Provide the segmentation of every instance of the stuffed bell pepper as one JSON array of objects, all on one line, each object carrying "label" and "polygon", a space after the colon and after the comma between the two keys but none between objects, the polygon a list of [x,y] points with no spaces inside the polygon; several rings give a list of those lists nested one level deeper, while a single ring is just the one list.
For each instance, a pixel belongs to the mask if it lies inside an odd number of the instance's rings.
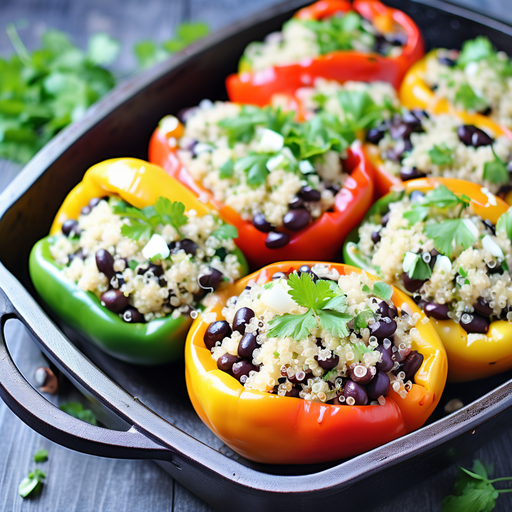
[{"label": "stuffed bell pepper", "polygon": [[283,262],[266,267],[209,297],[208,308],[193,324],[186,342],[186,376],[189,395],[196,411],[209,428],[234,450],[250,460],[274,464],[305,464],[341,459],[365,452],[422,426],[437,405],[445,385],[447,370],[446,353],[435,331],[424,315],[407,295],[353,267],[340,264],[305,262]]},{"label": "stuffed bell pepper", "polygon": [[403,12],[387,7],[377,0],[356,0],[353,4],[343,0],[322,0],[298,11],[292,19],[284,24],[282,31],[269,34],[264,42],[253,42],[246,49],[239,65],[239,73],[231,75],[225,80],[229,98],[234,102],[255,104],[261,106],[267,105],[274,93],[294,93],[296,89],[311,84],[317,76],[342,82],[349,80],[371,81],[380,80],[389,82],[397,89],[407,69],[423,55],[423,40],[415,23]]},{"label": "stuffed bell pepper", "polygon": [[464,43],[461,51],[442,49],[433,50],[411,68],[404,79],[400,91],[401,102],[408,108],[428,109],[436,113],[445,113],[453,110],[473,114],[477,117],[489,118],[503,127],[512,128],[512,62],[504,52],[495,50],[489,40],[484,35]]},{"label": "stuffed bell pepper", "polygon": [[388,193],[393,185],[400,185],[402,181],[406,181],[427,176],[463,179],[484,186],[493,193],[506,198],[512,187],[511,177],[509,172],[512,168],[512,139],[496,124],[490,119],[466,113],[429,114],[421,109],[403,110],[378,126],[368,130],[366,138],[365,152],[375,168],[375,186],[376,196],[380,197]]},{"label": "stuffed bell pepper", "polygon": [[30,255],[29,268],[32,281],[38,293],[50,308],[65,322],[111,355],[135,364],[157,364],[180,358],[187,330],[201,305],[203,295],[243,276],[247,270],[245,259],[234,243],[236,228],[226,224],[194,197],[191,192],[156,166],[140,160],[124,158],[102,162],[89,169],[81,182],[68,195],[56,216],[49,236],[37,242]]},{"label": "stuffed bell pepper", "polygon": [[293,119],[294,113],[271,107],[262,108],[225,102],[203,102],[199,106],[184,113],[185,127],[173,116],[165,117],[153,135],[149,149],[149,158],[190,188],[203,201],[209,201],[224,220],[238,228],[237,244],[246,256],[252,268],[256,269],[270,262],[296,258],[335,259],[347,234],[361,220],[372,201],[373,187],[361,146],[354,134],[350,126],[329,112],[322,112],[301,124]]},{"label": "stuffed bell pepper", "polygon": [[447,178],[427,178],[406,182],[404,190],[393,192],[378,201],[369,211],[360,227],[349,238],[344,248],[344,261],[367,270],[409,294],[430,319],[446,348],[449,362],[449,380],[459,382],[474,380],[496,374],[512,368],[512,282],[510,269],[512,265],[512,212],[508,211],[508,205],[487,190],[473,183]]}]

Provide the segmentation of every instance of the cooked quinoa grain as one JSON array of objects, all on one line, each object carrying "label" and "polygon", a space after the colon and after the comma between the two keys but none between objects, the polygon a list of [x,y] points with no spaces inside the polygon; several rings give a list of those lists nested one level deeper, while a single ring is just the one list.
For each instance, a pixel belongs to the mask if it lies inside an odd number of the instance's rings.
[{"label": "cooked quinoa grain", "polygon": [[[289,275],[277,276],[269,284],[251,282],[239,296],[230,298],[222,312],[224,319],[210,324],[205,335],[205,342],[219,368],[230,373],[249,389],[324,403],[354,405],[383,405],[390,388],[405,398],[412,385],[414,375],[421,365],[424,357],[416,351],[411,351],[412,342],[421,338],[415,326],[420,317],[419,313],[410,316],[405,311],[399,312],[390,300],[391,286],[380,283],[387,294],[385,301],[372,291],[374,283],[366,274],[341,275],[327,264],[316,264],[311,268],[304,266]],[[299,294],[302,287],[307,287],[319,300],[324,300],[319,320],[315,320],[313,314]],[[331,297],[336,302],[337,312],[343,312],[343,321],[338,314],[335,324],[329,324],[329,308],[333,302],[324,303]],[[289,321],[300,322],[308,313],[311,318],[302,331],[294,322],[295,332],[289,331]],[[341,322],[345,327],[339,331]]]},{"label": "cooked quinoa grain", "polygon": [[[223,223],[213,215],[198,216],[194,210],[189,210],[183,218],[179,230],[171,224],[160,222],[151,230],[137,236],[129,230],[147,227],[128,216],[130,207],[115,197],[100,199],[94,207],[85,209],[76,221],[65,221],[62,234],[55,237],[50,247],[51,254],[57,264],[62,266],[62,272],[82,290],[92,292],[101,300],[103,305],[129,322],[146,321],[171,315],[175,318],[190,313],[204,294],[218,287],[223,280],[231,282],[241,276],[241,266],[234,252],[236,248],[231,237],[217,234]],[[66,223],[75,227],[71,231],[66,227]]]}]

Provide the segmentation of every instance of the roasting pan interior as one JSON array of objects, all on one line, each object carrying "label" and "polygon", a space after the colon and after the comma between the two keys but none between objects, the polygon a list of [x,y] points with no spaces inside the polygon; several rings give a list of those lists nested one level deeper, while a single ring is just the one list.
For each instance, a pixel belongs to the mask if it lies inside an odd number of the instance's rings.
[{"label": "roasting pan interior", "polygon": [[[279,28],[303,2],[289,1],[266,11],[197,43],[182,54],[121,85],[105,99],[91,109],[84,119],[61,134],[31,162],[10,187],[0,204],[0,261],[37,300],[28,276],[28,256],[33,244],[48,233],[54,215],[66,195],[80,180],[88,167],[104,159],[125,156],[147,158],[147,148],[150,136],[162,116],[196,104],[204,98],[225,100],[224,77],[235,70],[238,60],[246,44],[253,40],[260,40],[268,33]],[[275,467],[249,463],[230,450],[204,426],[193,410],[186,392],[183,362],[152,368],[135,367],[116,360],[85,343],[78,336],[50,314],[62,328],[67,336],[74,342],[103,370],[130,393],[172,424],[222,453],[256,469],[271,473],[306,474],[322,470],[326,465],[286,467]],[[416,21],[423,33],[428,49],[437,46],[460,48],[462,41],[480,34],[487,35],[498,48],[512,54],[512,28],[445,3],[430,0],[430,5],[406,0],[384,0],[387,4],[405,11]],[[430,423],[444,416],[443,406],[452,398],[459,398],[467,405],[512,377],[511,371],[473,384],[449,385]],[[459,16],[458,12],[474,18],[470,19]]]}]

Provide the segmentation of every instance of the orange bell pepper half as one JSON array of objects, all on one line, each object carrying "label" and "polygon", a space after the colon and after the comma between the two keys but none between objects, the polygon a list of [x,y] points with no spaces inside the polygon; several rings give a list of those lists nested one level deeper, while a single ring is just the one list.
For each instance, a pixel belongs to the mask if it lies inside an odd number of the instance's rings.
[{"label": "orange bell pepper half", "polygon": [[[422,426],[438,404],[445,385],[447,370],[446,352],[431,324],[418,321],[416,326],[422,338],[422,342],[413,342],[413,348],[423,354],[424,360],[416,375],[412,389],[404,399],[391,389],[384,405],[363,406],[331,405],[247,389],[228,373],[219,370],[203,340],[208,323],[199,317],[192,325],[187,339],[185,353],[187,389],[194,408],[206,425],[230,447],[243,456],[254,461],[273,464],[307,464],[347,458],[377,447]],[[250,281],[267,282],[276,271],[290,272],[305,264],[312,266],[315,262],[292,261],[270,265],[238,281],[222,292],[214,295],[209,312],[217,313],[217,320],[222,319],[222,309],[228,298],[240,294]],[[424,317],[413,301],[395,287],[392,300],[400,309],[404,303]],[[361,269],[341,264],[331,264],[342,274],[361,273]]]}]

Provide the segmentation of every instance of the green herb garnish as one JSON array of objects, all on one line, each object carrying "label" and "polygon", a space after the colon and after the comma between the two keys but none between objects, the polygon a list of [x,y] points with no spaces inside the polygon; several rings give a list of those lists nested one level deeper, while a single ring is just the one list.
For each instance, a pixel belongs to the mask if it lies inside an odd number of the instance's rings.
[{"label": "green herb garnish", "polygon": [[131,225],[126,224],[121,227],[121,235],[137,240],[144,238],[149,239],[153,233],[156,226],[160,224],[171,224],[180,235],[179,228],[188,222],[188,217],[184,215],[185,205],[178,201],[172,202],[167,198],[160,196],[154,206],[148,206],[140,209],[130,206],[123,201],[117,201],[112,204],[112,209],[114,213],[131,220]]},{"label": "green herb garnish", "polygon": [[408,274],[409,278],[417,280],[423,280],[431,278],[432,273],[431,269],[428,263],[425,262],[420,254],[416,254],[411,252],[407,252],[404,258],[403,263],[403,270]]},{"label": "green herb garnish", "polygon": [[368,321],[373,318],[374,318],[374,314],[372,310],[371,309],[367,307],[362,311],[358,314],[356,316],[354,319],[354,329],[359,330],[368,327]]},{"label": "green herb garnish", "polygon": [[367,284],[362,287],[363,292],[369,293],[385,301],[389,301],[391,299],[393,292],[392,286],[386,283],[378,281],[374,285],[372,290]]},{"label": "green herb garnish", "polygon": [[232,159],[228,159],[220,168],[220,172],[219,177],[222,179],[229,178],[233,176],[234,168],[234,162]]},{"label": "green herb garnish", "polygon": [[476,239],[474,235],[466,225],[465,221],[471,222],[469,219],[449,219],[442,222],[427,225],[424,229],[425,234],[434,241],[434,246],[442,255],[450,256],[456,247],[462,247],[464,250],[470,247],[475,243]]},{"label": "green herb garnish", "polygon": [[309,336],[311,330],[318,327],[327,330],[333,337],[348,337],[347,323],[354,317],[347,313],[346,296],[331,289],[331,283],[321,279],[315,284],[309,274],[303,272],[299,277],[296,271],[289,275],[287,283],[290,287],[288,293],[300,306],[308,308],[307,312],[300,315],[286,314],[274,317],[269,323],[270,328],[268,332],[268,337],[279,337],[283,338],[290,337],[300,341]]},{"label": "green herb garnish", "polygon": [[97,425],[97,421],[95,416],[93,412],[88,409],[84,409],[83,405],[79,402],[67,402],[59,406],[60,409],[72,416],[93,425]]},{"label": "green herb garnish", "polygon": [[493,484],[502,481],[512,480],[512,477],[506,477],[493,479],[489,479],[490,474],[492,473],[491,468],[484,466],[480,460],[474,460],[472,471],[459,467],[457,471],[457,478],[452,495],[447,496],[443,501],[442,506],[442,512],[489,512],[494,509],[498,497],[500,493],[512,492],[512,489],[495,489]]},{"label": "green herb garnish", "polygon": [[509,170],[508,172],[507,166],[497,155],[495,151],[493,146],[491,146],[494,156],[494,160],[484,163],[483,179],[491,183],[496,184],[500,184],[507,183],[510,179]]},{"label": "green herb garnish", "polygon": [[29,496],[38,493],[41,489],[43,485],[46,474],[39,469],[34,470],[36,471],[31,471],[25,479],[19,484],[18,491],[21,497],[25,498]]},{"label": "green herb garnish", "polygon": [[462,68],[471,62],[477,62],[483,59],[488,59],[496,54],[491,42],[486,36],[479,36],[472,40],[465,41],[462,47],[462,49],[457,60],[457,65]]},{"label": "green herb garnish", "polygon": [[486,108],[487,104],[485,100],[476,94],[470,85],[466,83],[464,83],[459,86],[455,95],[455,103],[461,105],[465,110],[474,111],[478,112]]},{"label": "green herb garnish", "polygon": [[135,44],[134,49],[134,53],[138,61],[139,67],[143,69],[147,68],[167,58],[171,55],[182,50],[195,41],[205,36],[209,33],[209,28],[207,24],[202,22],[194,23],[181,23],[177,28],[175,37],[165,41],[159,45],[151,40],[144,40]]},{"label": "green herb garnish", "polygon": [[48,451],[44,449],[41,449],[37,451],[34,456],[34,461],[39,463],[47,461],[48,457]]},{"label": "green herb garnish", "polygon": [[444,142],[439,145],[434,145],[432,149],[428,151],[428,153],[433,164],[438,165],[451,165],[453,162],[453,150],[448,147]]},{"label": "green herb garnish", "polygon": [[328,381],[332,378],[336,377],[338,373],[337,369],[336,368],[332,368],[334,369],[328,371],[323,375],[323,379],[324,381]]},{"label": "green herb garnish", "polygon": [[496,227],[496,232],[505,231],[508,238],[512,241],[512,208],[510,208],[505,213],[501,215],[497,222]]},{"label": "green herb garnish", "polygon": [[238,231],[236,227],[228,224],[224,224],[216,230],[211,235],[220,240],[226,240],[233,239],[238,237]]}]

